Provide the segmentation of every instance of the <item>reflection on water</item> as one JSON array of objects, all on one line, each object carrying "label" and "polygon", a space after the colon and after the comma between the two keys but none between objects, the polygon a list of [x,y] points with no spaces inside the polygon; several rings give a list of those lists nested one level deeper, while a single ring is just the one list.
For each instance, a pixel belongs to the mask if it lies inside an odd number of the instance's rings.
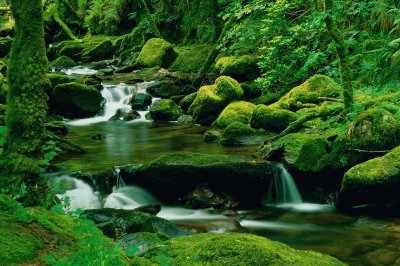
[{"label": "reflection on water", "polygon": [[[89,152],[85,154],[68,158],[63,158],[61,165],[65,166],[70,170],[100,170],[109,168],[118,165],[133,163],[140,163],[154,159],[163,154],[170,152],[177,152],[182,151],[215,154],[238,154],[251,157],[257,149],[257,146],[224,147],[216,143],[208,144],[202,141],[203,133],[209,128],[197,126],[184,126],[173,123],[137,123],[115,122],[105,122],[80,127],[70,126],[67,139],[84,148]],[[102,135],[103,139],[99,140],[93,140],[92,137],[96,134]]]}]

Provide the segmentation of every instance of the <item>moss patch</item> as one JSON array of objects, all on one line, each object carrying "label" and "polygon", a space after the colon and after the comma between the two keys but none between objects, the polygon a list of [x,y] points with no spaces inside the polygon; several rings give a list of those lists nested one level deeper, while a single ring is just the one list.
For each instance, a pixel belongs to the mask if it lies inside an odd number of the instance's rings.
[{"label": "moss patch", "polygon": [[198,72],[203,66],[205,62],[205,56],[208,55],[212,47],[208,45],[195,45],[193,46],[188,46],[174,47],[178,54],[178,56],[169,69],[172,71],[192,72]]},{"label": "moss patch", "polygon": [[59,70],[76,66],[77,64],[74,60],[66,56],[61,56],[59,57],[50,63],[49,62],[49,67],[56,70]]},{"label": "moss patch", "polygon": [[218,60],[216,64],[216,68],[221,75],[230,76],[236,79],[241,82],[245,81],[254,80],[260,75],[260,71],[257,64],[257,58],[249,55],[246,55],[238,57],[223,57]]},{"label": "moss patch", "polygon": [[167,99],[163,99],[156,102],[151,106],[150,111],[151,118],[156,121],[160,120],[163,121],[176,121],[180,116],[184,114],[184,113],[180,108],[173,100]]},{"label": "moss patch", "polygon": [[243,91],[239,83],[235,80],[229,77],[223,76],[216,80],[214,85],[205,86],[200,88],[197,94],[196,98],[189,108],[188,113],[192,115],[196,122],[207,124],[211,123],[219,114],[223,108],[233,101],[238,100],[243,97]]},{"label": "moss patch", "polygon": [[269,131],[276,132],[280,132],[287,128],[289,124],[297,120],[298,116],[295,113],[288,110],[281,109],[270,107],[263,105],[258,105],[254,110],[251,117],[251,126],[254,128],[262,128]]},{"label": "moss patch", "polygon": [[234,102],[228,105],[222,112],[218,118],[213,124],[213,126],[217,127],[224,128],[235,122],[240,122],[244,124],[249,124],[253,112],[256,106],[253,104],[248,102],[242,101],[238,101],[240,102]]},{"label": "moss patch", "polygon": [[231,233],[229,234],[201,234],[181,237],[164,242],[153,249],[145,257],[157,264],[161,264],[167,260],[173,265],[261,265],[344,265],[335,258],[315,252],[309,251],[301,251],[293,249],[286,245],[253,235]]},{"label": "moss patch", "polygon": [[176,58],[177,54],[174,49],[170,43],[162,39],[158,38],[151,39],[145,44],[136,61],[138,64],[144,67],[157,67],[168,68]]}]

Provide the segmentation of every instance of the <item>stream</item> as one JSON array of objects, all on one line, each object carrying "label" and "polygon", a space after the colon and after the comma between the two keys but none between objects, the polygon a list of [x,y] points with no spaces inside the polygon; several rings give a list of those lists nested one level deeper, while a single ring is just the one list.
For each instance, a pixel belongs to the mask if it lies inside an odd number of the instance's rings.
[{"label": "stream", "polygon": [[[276,193],[277,202],[267,198],[262,208],[250,210],[240,210],[241,218],[236,219],[216,214],[211,214],[204,210],[193,210],[178,206],[164,206],[158,216],[168,219],[179,225],[191,226],[215,233],[231,231],[245,232],[267,237],[273,240],[280,241],[298,249],[319,251],[333,256],[351,265],[399,265],[400,241],[400,219],[390,218],[377,218],[365,216],[351,216],[340,212],[334,206],[317,203],[304,203],[290,174],[283,167],[281,178],[264,189],[269,195]],[[250,146],[224,147],[216,143],[206,143],[202,141],[203,133],[210,128],[196,125],[191,126],[174,123],[156,123],[145,119],[146,111],[140,111],[141,118],[130,122],[108,122],[109,118],[120,108],[124,107],[135,87],[124,84],[103,84],[104,88],[102,92],[107,101],[104,113],[92,118],[66,121],[70,132],[65,138],[88,150],[86,154],[65,158],[55,163],[65,171],[49,174],[53,182],[72,183],[72,188],[59,196],[67,196],[71,198],[71,209],[90,209],[103,207],[131,209],[144,205],[158,202],[157,195],[152,195],[139,187],[120,185],[111,195],[101,195],[83,181],[72,178],[68,174],[74,171],[91,171],[109,169],[117,165],[146,162],[168,152],[177,152],[181,151],[214,154],[235,154],[252,158],[258,145]],[[75,68],[64,71],[69,75],[78,74],[92,74],[96,71],[84,68]],[[140,86],[139,91],[145,92],[148,82],[135,85]],[[93,139],[93,135],[102,135],[100,140]],[[234,226],[236,220],[241,226]]]}]

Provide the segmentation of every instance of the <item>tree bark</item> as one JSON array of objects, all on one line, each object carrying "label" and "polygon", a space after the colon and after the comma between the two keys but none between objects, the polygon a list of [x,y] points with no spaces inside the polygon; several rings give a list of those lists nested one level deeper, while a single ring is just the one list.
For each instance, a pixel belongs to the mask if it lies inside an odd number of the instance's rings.
[{"label": "tree bark", "polygon": [[27,205],[38,205],[51,206],[52,194],[49,190],[46,180],[39,175],[40,160],[43,158],[42,149],[45,137],[45,129],[44,124],[47,111],[47,95],[45,91],[50,85],[47,75],[47,61],[44,35],[42,0],[11,0],[11,10],[16,23],[16,31],[11,51],[8,72],[8,86],[6,123],[7,129],[6,142],[0,163],[0,186],[7,188],[12,196],[20,198]]},{"label": "tree bark", "polygon": [[354,94],[351,79],[351,68],[350,63],[348,57],[348,50],[342,31],[338,28],[334,14],[333,7],[333,0],[325,0],[324,5],[325,19],[325,23],[328,30],[330,34],[334,41],[337,54],[339,59],[340,69],[342,80],[343,93],[345,112],[348,113],[353,110],[353,100]]}]

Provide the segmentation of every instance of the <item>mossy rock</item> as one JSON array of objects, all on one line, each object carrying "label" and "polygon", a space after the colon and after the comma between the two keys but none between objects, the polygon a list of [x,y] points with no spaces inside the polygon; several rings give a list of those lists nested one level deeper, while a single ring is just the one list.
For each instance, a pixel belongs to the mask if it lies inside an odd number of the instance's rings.
[{"label": "mossy rock", "polygon": [[237,101],[239,102],[234,102],[228,105],[222,112],[219,116],[217,120],[213,123],[213,126],[221,128],[224,128],[235,122],[240,122],[244,124],[249,124],[253,112],[256,107],[254,104],[248,102],[242,101]]},{"label": "mossy rock", "polygon": [[317,252],[296,250],[284,244],[261,237],[249,234],[229,233],[223,234],[199,234],[181,237],[163,242],[152,249],[144,257],[155,263],[160,263],[160,258],[159,253],[163,254],[162,258],[168,259],[170,265],[193,265],[197,266],[208,265],[212,266],[227,265],[250,265],[254,266],[273,265],[319,265],[323,266],[346,265],[334,258]]},{"label": "mossy rock", "polygon": [[252,114],[250,123],[253,128],[262,128],[266,130],[279,133],[288,127],[290,123],[296,121],[298,117],[295,113],[288,110],[281,109],[270,107],[263,105],[258,105],[254,110]]},{"label": "mossy rock", "polygon": [[230,155],[215,155],[192,153],[168,153],[154,160],[147,162],[140,166],[134,165],[129,165],[121,168],[121,177],[129,184],[135,184],[150,190],[162,200],[166,202],[176,203],[178,199],[183,197],[203,183],[208,183],[212,189],[224,192],[241,201],[243,205],[252,204],[256,205],[260,203],[267,187],[273,175],[275,166],[271,163],[267,162],[252,162],[243,157]]},{"label": "mossy rock", "polygon": [[49,79],[51,83],[50,91],[48,93],[50,96],[56,86],[61,84],[70,83],[71,81],[68,75],[59,73],[51,73],[47,74],[47,76]]},{"label": "mossy rock", "polygon": [[50,98],[50,110],[54,113],[69,118],[80,118],[93,116],[100,111],[103,107],[105,99],[104,99],[99,91],[93,87],[81,84],[74,82],[63,84],[57,85],[54,89],[54,91]]},{"label": "mossy rock", "polygon": [[6,76],[7,74],[7,70],[8,66],[7,68],[7,63],[1,60],[0,61],[0,73],[4,75],[2,76]]},{"label": "mossy rock", "polygon": [[0,73],[0,104],[5,104],[6,102],[8,92],[8,88],[6,76],[5,78],[1,72]]},{"label": "mossy rock", "polygon": [[152,119],[156,121],[176,121],[180,116],[184,114],[184,113],[181,109],[173,100],[167,99],[163,99],[154,103],[150,108],[150,114]]},{"label": "mossy rock", "polygon": [[239,100],[243,97],[243,91],[240,85],[237,81],[230,77],[222,76],[216,80],[214,85],[205,86],[200,88],[197,94],[196,98],[188,109],[188,113],[192,115],[196,122],[207,124],[211,124],[217,117],[222,110],[231,102]]},{"label": "mossy rock", "polygon": [[330,78],[326,76],[317,74],[310,78],[301,85],[296,87],[291,90],[286,94],[277,102],[271,106],[274,107],[284,109],[297,110],[303,107],[303,104],[314,103],[320,103],[319,97],[326,97],[337,98],[341,97],[342,91],[339,85],[335,81]]},{"label": "mossy rock", "polygon": [[203,135],[203,141],[207,143],[213,142],[214,141],[220,138],[221,134],[222,133],[216,130],[207,130]]},{"label": "mossy rock", "polygon": [[145,44],[136,61],[138,64],[144,67],[157,67],[168,68],[176,58],[177,54],[174,49],[172,45],[168,42],[162,39],[158,38],[151,39]]},{"label": "mossy rock", "polygon": [[285,136],[272,143],[266,145],[259,151],[259,157],[266,159],[278,161],[283,161],[290,166],[298,170],[305,172],[318,172],[325,168],[329,163],[331,157],[329,153],[329,143],[326,138],[320,135],[300,133],[293,133]]},{"label": "mossy rock", "polygon": [[49,63],[49,67],[57,71],[64,69],[73,67],[77,66],[77,63],[72,59],[66,56],[61,56]]},{"label": "mossy rock", "polygon": [[192,103],[193,103],[197,96],[197,92],[194,92],[186,96],[179,102],[179,106],[180,106],[182,110],[186,112],[189,108]]},{"label": "mossy rock", "polygon": [[400,146],[399,146],[384,156],[373,159],[357,165],[353,167],[345,173],[339,195],[339,206],[344,207],[350,207],[356,205],[362,205],[366,204],[379,206],[383,207],[385,203],[396,204],[396,206],[400,206],[399,194],[400,188]]},{"label": "mossy rock", "polygon": [[0,37],[0,58],[6,57],[9,53],[11,49],[12,41],[12,39],[7,37]]},{"label": "mossy rock", "polygon": [[257,58],[249,55],[243,55],[245,56],[235,57],[236,56],[230,57],[223,57],[218,60],[215,67],[219,72],[222,75],[226,76],[230,76],[241,82],[253,80],[257,78],[260,74],[260,70],[257,64]]},{"label": "mossy rock", "polygon": [[359,149],[374,150],[374,149],[381,150],[390,149],[400,144],[400,121],[390,112],[380,107],[377,107],[361,112],[353,123],[349,126],[348,133],[349,146]]},{"label": "mossy rock", "polygon": [[178,56],[169,68],[170,71],[180,71],[184,72],[197,73],[203,66],[205,62],[204,58],[213,48],[209,45],[190,45],[192,46],[187,46],[175,47],[176,52],[177,50]]},{"label": "mossy rock", "polygon": [[125,253],[130,257],[135,256],[143,256],[153,245],[161,243],[162,241],[159,236],[153,233],[145,232],[138,232],[138,233],[123,235],[118,241],[119,246],[120,246]]},{"label": "mossy rock", "polygon": [[260,87],[258,86],[257,82],[253,81],[251,82],[245,82],[241,83],[241,86],[244,92],[244,98],[247,99],[252,99],[256,98],[261,97],[262,93],[262,91]]},{"label": "mossy rock", "polygon": [[219,142],[221,145],[228,146],[247,145],[262,144],[269,134],[265,133],[262,133],[250,127],[250,125],[239,122],[234,122],[225,128]]}]

